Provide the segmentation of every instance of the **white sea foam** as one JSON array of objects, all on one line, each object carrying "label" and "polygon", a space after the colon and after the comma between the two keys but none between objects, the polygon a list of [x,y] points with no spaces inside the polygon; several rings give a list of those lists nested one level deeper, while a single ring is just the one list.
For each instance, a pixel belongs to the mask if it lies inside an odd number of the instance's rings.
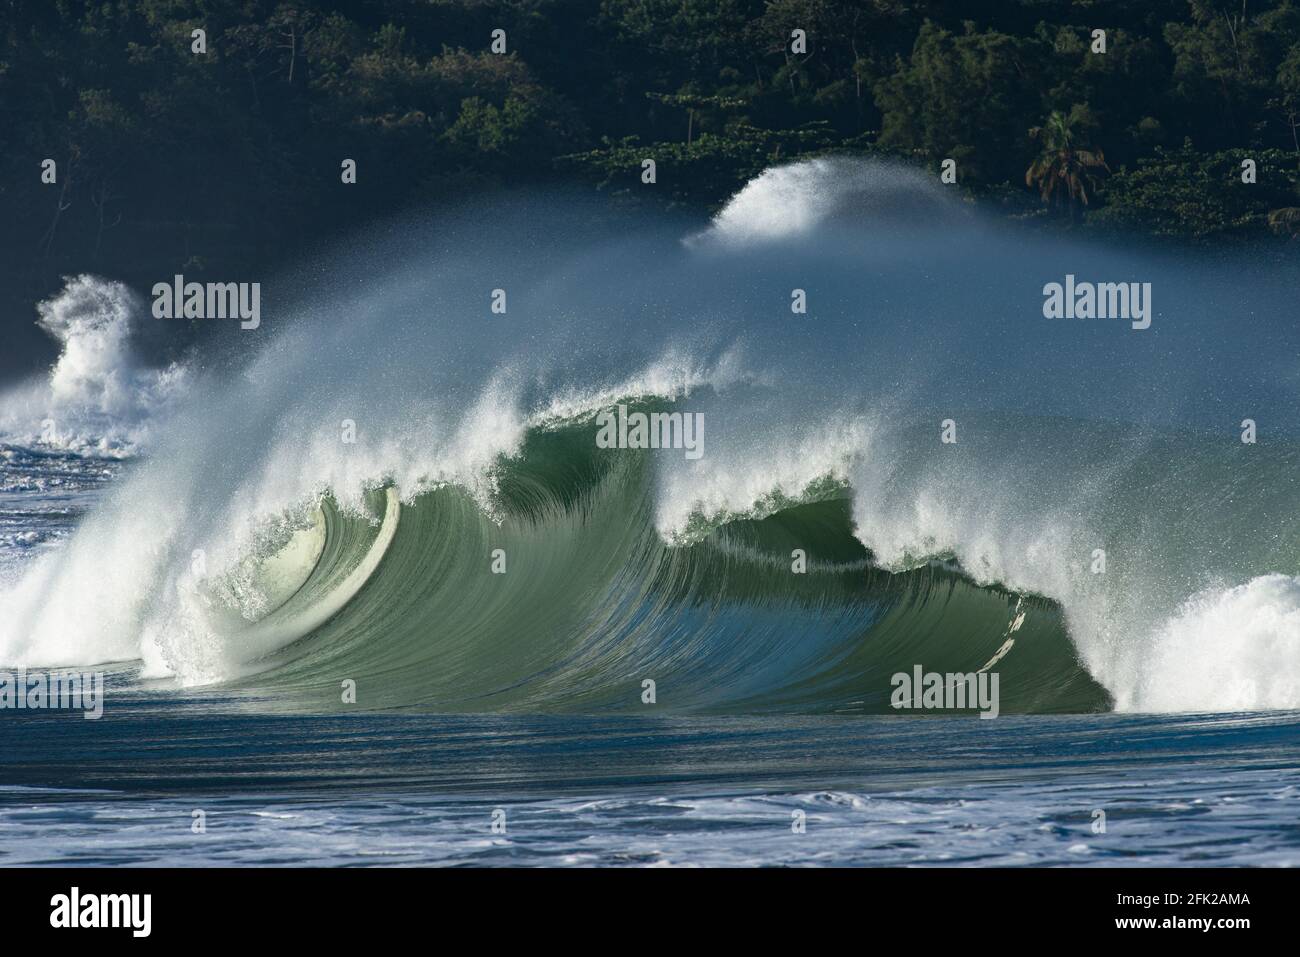
[{"label": "white sea foam", "polygon": [[891,220],[904,223],[923,211],[930,220],[938,215],[955,216],[957,204],[944,194],[936,178],[902,164],[831,157],[803,161],[767,169],[741,189],[718,213],[709,229],[688,239],[688,246],[743,247],[765,242],[807,236],[829,219],[850,214],[870,221],[879,230]]},{"label": "white sea foam", "polygon": [[68,279],[62,293],[38,305],[38,325],[59,343],[61,353],[47,375],[25,382],[0,397],[0,435],[13,444],[63,449],[88,454],[123,456],[136,452],[148,439],[151,423],[172,407],[187,385],[187,369],[176,363],[160,369],[147,368],[139,359],[132,344],[133,328],[144,309],[143,301],[123,284],[85,274]]},{"label": "white sea foam", "polygon": [[[976,580],[1049,596],[1061,604],[1083,663],[1126,710],[1300,708],[1297,580],[1274,573],[1295,558],[1261,545],[1285,535],[1243,504],[1221,509],[1223,482],[1198,475],[1199,461],[1125,484],[1125,469],[1143,450],[1052,443],[1059,429],[1010,451],[972,433],[964,416],[958,446],[940,446],[937,419],[919,423],[896,412],[912,400],[858,375],[853,363],[888,347],[881,334],[893,323],[908,329],[905,376],[924,395],[927,365],[964,346],[943,338],[951,330],[988,332],[966,289],[930,306],[928,327],[881,308],[874,295],[861,298],[861,338],[811,323],[780,339],[788,314],[744,314],[742,349],[662,348],[665,336],[687,344],[700,332],[697,313],[664,319],[634,363],[593,362],[579,374],[553,378],[535,343],[550,341],[540,310],[525,322],[527,291],[512,287],[510,320],[489,318],[477,288],[463,313],[430,296],[426,262],[417,257],[383,282],[383,295],[370,302],[328,301],[314,325],[268,314],[267,340],[241,377],[194,397],[169,425],[156,425],[158,411],[175,405],[185,373],[143,369],[129,347],[133,299],[118,285],[82,277],[42,313],[65,348],[50,378],[4,400],[3,422],[36,421],[53,408],[94,448],[128,448],[156,430],[159,449],[83,523],[65,550],[37,557],[20,583],[0,594],[0,664],[55,665],[144,658],[152,671],[192,683],[210,680],[230,662],[190,572],[192,550],[204,549],[210,575],[236,571],[269,524],[300,529],[315,498],[329,490],[347,510],[362,511],[364,490],[390,483],[404,502],[440,483],[457,483],[490,505],[494,464],[520,452],[528,430],[585,415],[622,397],[658,395],[681,400],[709,416],[709,451],[700,462],[658,458],[657,528],[668,541],[679,539],[697,515],[765,514],[779,498],[797,499],[822,478],[851,486],[856,533],[884,567],[901,569],[938,555],[955,558]],[[935,203],[942,195],[934,178],[892,166],[820,160],[767,171],[737,195],[698,242],[711,248],[669,263],[693,284],[704,275],[737,299],[770,277],[746,258],[764,240],[806,237],[811,251],[798,267],[810,274],[838,245],[817,246],[819,228],[852,208],[867,219],[858,231],[871,240],[882,215],[909,202]],[[610,308],[650,258],[634,257],[601,268],[622,270],[599,286],[598,305],[572,342],[621,345],[642,327],[643,312]],[[787,353],[811,340],[821,342],[815,363],[785,368]],[[1018,271],[1029,247],[1021,240],[997,251]],[[1110,569],[1099,576],[1088,565],[1099,546],[1109,551]],[[237,600],[255,613],[260,597],[241,584]],[[344,420],[357,424],[357,442],[339,441]]]},{"label": "white sea foam", "polygon": [[1112,689],[1120,709],[1140,711],[1241,711],[1267,709],[1294,709],[1300,706],[1300,577],[1270,573],[1233,587],[1210,587],[1191,597],[1155,631],[1149,658],[1112,680]]}]

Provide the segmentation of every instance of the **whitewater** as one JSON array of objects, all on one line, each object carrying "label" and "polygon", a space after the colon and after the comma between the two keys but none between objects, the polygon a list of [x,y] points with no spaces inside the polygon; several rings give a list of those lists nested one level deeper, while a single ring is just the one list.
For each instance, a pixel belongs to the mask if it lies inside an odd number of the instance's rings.
[{"label": "whitewater", "polygon": [[[623,668],[588,680],[631,680],[631,648],[650,666],[675,630],[700,629],[699,658],[765,668],[774,702],[788,685],[818,677],[830,710],[864,697],[882,658],[863,648],[888,616],[947,566],[958,597],[997,620],[944,636],[954,661],[1001,647],[1018,596],[1030,596],[1053,654],[1025,683],[1080,684],[1071,656],[1106,694],[1062,692],[1064,710],[1229,711],[1300,706],[1300,599],[1294,423],[1294,269],[1278,276],[1241,261],[1183,263],[1167,255],[1028,235],[984,221],[921,173],[881,164],[826,160],[773,169],[749,184],[702,231],[650,220],[632,230],[586,219],[581,205],[555,199],[520,202],[487,219],[450,217],[369,239],[376,251],[341,258],[258,335],[227,336],[225,362],[145,369],[131,350],[132,327],[150,320],[142,299],[112,280],[80,276],[40,309],[40,323],[63,347],[55,367],[3,396],[6,459],[71,453],[90,463],[143,454],[56,549],[41,552],[0,595],[0,662],[27,667],[141,661],[144,675],[193,687],[301,665],[274,656],[333,620],[372,578],[372,600],[401,601],[430,570],[383,554],[390,547],[436,552],[465,579],[413,613],[455,645],[514,641],[510,611],[534,593],[588,605],[533,624],[576,634],[534,637],[533,671],[500,676],[512,686],[546,670],[545,653],[614,656]],[[703,413],[710,424],[709,454],[697,463],[666,455],[599,459],[586,444],[595,413],[620,401]],[[1039,288],[1066,272],[1151,281],[1159,291],[1156,323],[1143,334],[1041,318]],[[657,569],[732,560],[756,521],[793,523],[789,543],[762,542],[745,571],[772,591],[690,622],[690,607],[728,603],[726,576],[653,595]],[[810,550],[820,588],[768,573],[800,545]],[[761,708],[761,690],[688,695],[678,706]],[[515,572],[497,583],[483,577],[493,545],[516,549]],[[778,675],[746,631],[771,631],[790,673]],[[324,603],[328,614],[281,607],[290,594]],[[641,572],[585,565],[604,545],[603,561],[643,563]],[[509,289],[507,315],[488,311],[490,289]],[[397,639],[367,634],[365,654],[381,656]],[[1242,444],[1239,422],[1258,419],[1264,440]],[[809,291],[809,315],[790,313],[793,288]],[[503,610],[497,627],[473,620],[471,608]],[[957,442],[940,443],[944,420],[956,423]],[[335,628],[341,647],[355,643],[355,628]],[[1027,707],[1053,707],[1041,688]],[[844,660],[866,656],[854,679]]]},{"label": "whitewater", "polygon": [[[920,171],[885,163],[830,158],[768,169],[711,219],[612,210],[574,193],[521,197],[385,224],[275,281],[266,276],[260,329],[219,328],[164,367],[142,359],[148,301],[112,277],[76,275],[33,316],[60,347],[58,360],[0,394],[0,669],[73,667],[107,672],[103,721],[32,712],[1,723],[0,827],[17,836],[0,853],[8,863],[1084,863],[1295,863],[1285,819],[1296,795],[1300,693],[1300,511],[1294,261],[1146,248],[1128,239],[1083,239],[992,220]],[[890,707],[890,675],[914,669],[999,674],[999,718],[904,716]],[[1044,318],[1043,288],[1066,277],[1151,285],[1151,326]],[[705,453],[599,446],[600,414],[617,409],[702,416]],[[171,829],[201,799],[225,822],[227,841],[201,849]],[[532,824],[505,837],[475,837],[473,823],[504,802]],[[1088,829],[1099,806],[1120,823],[1121,844]],[[793,812],[813,822],[808,842],[791,838]],[[385,837],[359,846],[351,834],[383,826]]]}]

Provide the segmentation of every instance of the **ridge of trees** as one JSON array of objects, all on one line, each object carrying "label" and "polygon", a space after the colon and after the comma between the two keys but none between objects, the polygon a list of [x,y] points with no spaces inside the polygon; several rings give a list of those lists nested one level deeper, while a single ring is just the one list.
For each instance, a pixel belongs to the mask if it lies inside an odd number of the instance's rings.
[{"label": "ridge of trees", "polygon": [[[29,286],[44,289],[64,270],[93,268],[130,279],[143,268],[227,273],[274,261],[308,237],[328,237],[373,216],[501,186],[576,179],[632,200],[714,207],[771,163],[827,153],[889,154],[937,171],[942,159],[956,159],[961,189],[988,197],[1017,216],[1081,228],[1121,228],[1185,242],[1300,236],[1300,0],[359,0],[6,0],[0,9],[0,252]],[[357,161],[357,185],[340,185],[340,162]],[[45,157],[57,161],[57,186],[38,180]],[[640,183],[644,158],[659,164],[655,186]],[[1258,183],[1242,185],[1240,163],[1257,162]],[[192,30],[206,32],[207,53],[191,52]],[[506,53],[491,52],[491,33],[506,30]],[[1094,29],[1106,30],[1106,53],[1091,50]],[[806,31],[806,52],[792,52],[794,30]]]}]

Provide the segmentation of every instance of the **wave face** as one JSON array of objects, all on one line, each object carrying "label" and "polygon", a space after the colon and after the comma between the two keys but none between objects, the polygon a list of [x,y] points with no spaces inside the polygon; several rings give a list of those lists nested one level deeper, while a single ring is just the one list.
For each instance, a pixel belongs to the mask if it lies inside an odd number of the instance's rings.
[{"label": "wave face", "polygon": [[[1028,642],[1029,652],[1003,664],[1004,706],[1013,710],[1100,710],[1108,696],[1078,665],[1055,606],[972,585],[957,574],[930,566],[900,576],[873,567],[852,533],[849,502],[837,494],[784,509],[777,516],[731,520],[687,547],[671,547],[655,530],[654,460],[635,450],[608,455],[595,446],[593,427],[575,425],[529,434],[517,461],[500,471],[494,519],[458,487],[432,491],[387,514],[376,533],[361,519],[352,531],[353,553],[317,563],[294,602],[262,620],[271,629],[323,600],[337,585],[339,567],[359,567],[386,527],[397,526],[360,595],[310,636],[250,664],[259,674],[250,682],[269,699],[321,709],[339,701],[339,676],[351,677],[372,708],[418,706],[447,711],[600,712],[642,710],[643,680],[654,680],[658,707],[723,712],[887,712],[891,676],[914,657],[972,672],[994,660],[1008,640]],[[800,547],[812,558],[806,574],[792,575],[790,554]],[[326,525],[341,521],[332,504],[325,505]],[[499,549],[506,563],[494,575],[491,555]]]},{"label": "wave face", "polygon": [[[262,329],[235,338],[245,354],[235,374],[192,379],[183,404],[157,428],[149,456],[112,487],[64,548],[30,561],[19,581],[0,592],[0,663],[33,666],[139,661],[145,679],[247,689],[255,707],[330,710],[351,678],[359,707],[456,711],[641,710],[642,681],[654,680],[659,709],[731,712],[887,712],[893,672],[997,670],[1003,711],[1222,711],[1300,708],[1300,497],[1293,407],[1297,381],[1296,264],[1192,261],[1017,232],[985,222],[912,173],[843,160],[786,167],[758,177],[704,231],[677,221],[626,220],[571,197],[532,198],[379,231],[318,272],[293,306],[268,304]],[[1070,274],[1098,282],[1151,282],[1154,322],[1141,332],[1118,320],[1045,320],[1042,288]],[[703,415],[705,452],[598,448],[596,413],[621,402],[636,410]],[[1240,442],[1245,418],[1257,421],[1259,442]],[[505,315],[489,309],[496,288],[509,296]],[[790,311],[794,289],[806,292],[807,314]],[[807,574],[791,573],[794,551],[807,553]],[[945,419],[955,423],[956,443],[941,442]]]}]

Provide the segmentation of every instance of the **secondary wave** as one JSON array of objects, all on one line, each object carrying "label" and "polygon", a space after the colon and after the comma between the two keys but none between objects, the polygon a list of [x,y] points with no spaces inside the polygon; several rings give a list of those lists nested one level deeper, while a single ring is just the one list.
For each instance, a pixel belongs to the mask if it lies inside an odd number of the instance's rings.
[{"label": "secondary wave", "polygon": [[10,444],[45,451],[67,451],[98,457],[121,458],[135,454],[147,441],[151,423],[174,406],[185,390],[189,370],[177,362],[155,370],[140,360],[132,343],[134,329],[144,308],[141,298],[122,284],[86,274],[68,278],[61,293],[38,305],[38,325],[60,344],[60,355],[49,372],[13,388],[0,397],[0,435]]}]

